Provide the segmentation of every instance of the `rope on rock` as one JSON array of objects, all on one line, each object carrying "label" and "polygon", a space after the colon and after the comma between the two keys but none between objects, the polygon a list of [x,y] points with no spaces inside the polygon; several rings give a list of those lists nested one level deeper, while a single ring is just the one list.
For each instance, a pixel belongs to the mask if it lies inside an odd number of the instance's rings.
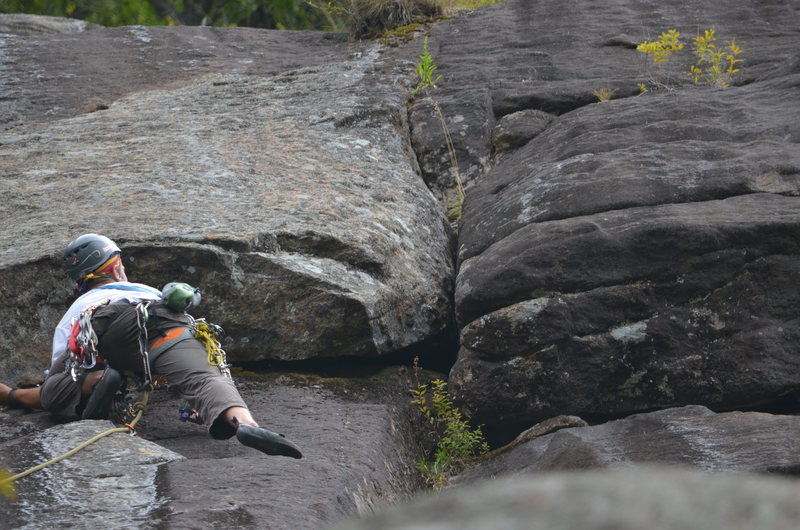
[{"label": "rope on rock", "polygon": [[145,410],[149,397],[150,389],[143,392],[141,401],[137,402],[132,405],[133,409],[137,411],[136,415],[130,423],[126,423],[123,427],[117,427],[110,429],[95,436],[63,454],[48,461],[37,465],[10,477],[0,480],[0,491],[4,487],[14,483],[15,481],[67,458],[73,455],[99,440],[111,434],[118,432],[129,432],[135,436],[135,426],[141,418]]}]

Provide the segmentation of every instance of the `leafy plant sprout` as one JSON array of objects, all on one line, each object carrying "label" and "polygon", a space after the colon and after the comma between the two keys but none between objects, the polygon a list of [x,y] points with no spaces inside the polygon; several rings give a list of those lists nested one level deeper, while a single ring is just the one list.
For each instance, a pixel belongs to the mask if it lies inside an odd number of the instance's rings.
[{"label": "leafy plant sprout", "polygon": [[664,63],[668,61],[670,55],[674,52],[684,48],[684,44],[680,42],[680,34],[676,29],[671,29],[659,35],[659,39],[655,41],[645,41],[637,46],[637,50],[651,55],[655,63]]},{"label": "leafy plant sprout", "polygon": [[436,83],[442,79],[442,75],[433,76],[438,68],[434,63],[433,57],[430,53],[428,43],[429,39],[426,35],[424,39],[423,52],[419,57],[420,60],[415,67],[415,72],[418,77],[418,83],[415,88],[410,92],[415,95],[423,89],[436,87]]},{"label": "leafy plant sprout", "polygon": [[[455,183],[456,197],[449,201],[446,206],[447,219],[454,225],[461,216],[465,193],[460,173],[456,151],[445,117],[440,105],[430,96],[426,98],[431,104],[440,122],[450,162],[450,169]],[[427,35],[423,42],[423,53],[419,57],[419,61],[415,68],[418,79],[418,83],[410,94],[415,95],[428,88],[435,88],[437,83],[441,80],[443,76],[434,74],[438,68],[434,63],[434,59],[429,50],[429,43]]]},{"label": "leafy plant sprout", "polygon": [[[716,30],[712,28],[704,31],[703,35],[696,36],[692,42],[695,61],[684,74],[690,77],[695,85],[703,84],[725,88],[730,87],[732,76],[740,71],[740,65],[743,61],[739,57],[743,50],[732,40],[724,47],[717,47]],[[651,56],[656,64],[662,65],[670,60],[672,54],[684,48],[684,44],[680,40],[680,34],[675,28],[659,34],[659,39],[655,41],[645,41],[637,46],[637,50]],[[645,93],[642,89],[643,84],[639,83],[640,92]]]},{"label": "leafy plant sprout", "polygon": [[694,84],[704,83],[725,88],[729,87],[731,77],[740,71],[737,65],[743,61],[737,58],[742,52],[741,48],[736,45],[734,40],[731,40],[726,48],[718,48],[714,43],[716,39],[714,29],[707,29],[704,34],[693,39],[694,54],[698,59],[697,64],[690,65],[690,70],[685,73],[693,79]]},{"label": "leafy plant sprout", "polygon": [[464,469],[469,462],[488,451],[489,447],[479,426],[473,429],[463,417],[459,409],[453,405],[451,398],[446,388],[446,382],[438,378],[429,384],[421,384],[415,389],[411,389],[412,403],[416,405],[431,428],[437,443],[433,460],[420,459],[417,467],[427,485],[435,489],[440,489],[446,485],[450,476]]},{"label": "leafy plant sprout", "polygon": [[684,44],[680,42],[680,33],[674,28],[660,34],[658,40],[652,41],[645,41],[638,45],[636,49],[652,57],[654,62],[658,68],[660,75],[658,76],[665,81],[660,82],[650,73],[650,80],[652,85],[659,85],[668,89],[671,81],[669,74],[663,65],[668,62],[672,54],[684,48]]}]

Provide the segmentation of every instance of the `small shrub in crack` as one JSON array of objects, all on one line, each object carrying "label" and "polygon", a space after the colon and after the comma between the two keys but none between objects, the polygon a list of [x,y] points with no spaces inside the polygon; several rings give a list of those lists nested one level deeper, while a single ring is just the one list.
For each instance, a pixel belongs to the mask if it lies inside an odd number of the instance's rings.
[{"label": "small shrub in crack", "polygon": [[428,424],[432,429],[436,445],[433,459],[429,460],[421,459],[417,467],[426,483],[430,488],[439,489],[445,486],[451,476],[461,471],[473,460],[489,450],[480,427],[472,428],[462,415],[459,409],[453,405],[451,398],[446,388],[446,382],[437,378],[429,384],[419,384],[416,389],[412,389],[412,403],[417,406]]}]

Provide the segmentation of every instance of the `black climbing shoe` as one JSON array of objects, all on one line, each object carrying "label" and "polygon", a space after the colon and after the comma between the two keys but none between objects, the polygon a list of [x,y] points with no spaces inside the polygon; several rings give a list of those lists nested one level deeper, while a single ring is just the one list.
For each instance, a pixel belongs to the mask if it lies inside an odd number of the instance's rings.
[{"label": "black climbing shoe", "polygon": [[95,385],[87,402],[82,415],[82,419],[108,419],[110,413],[116,392],[120,389],[122,382],[122,376],[118,371],[110,367],[106,367],[103,375]]},{"label": "black climbing shoe", "polygon": [[240,443],[244,445],[258,450],[270,455],[280,455],[287,456],[299,459],[302,458],[302,454],[298,447],[280,434],[272,432],[262,427],[257,427],[237,422],[236,436]]}]

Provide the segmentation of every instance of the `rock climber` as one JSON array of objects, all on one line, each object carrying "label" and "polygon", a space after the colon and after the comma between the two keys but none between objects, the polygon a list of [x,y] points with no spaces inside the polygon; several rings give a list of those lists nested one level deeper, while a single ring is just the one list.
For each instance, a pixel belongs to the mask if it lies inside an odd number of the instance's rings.
[{"label": "rock climber", "polygon": [[75,371],[70,365],[70,337],[74,339],[75,323],[87,307],[98,306],[91,317],[93,325],[100,325],[106,337],[139,334],[135,322],[122,316],[139,301],[150,301],[149,310],[157,324],[151,337],[149,364],[152,373],[166,378],[169,384],[180,392],[208,427],[212,438],[221,440],[236,436],[239,442],[268,454],[302,458],[298,447],[283,436],[258,425],[233,383],[218,367],[209,365],[206,348],[161,304],[162,292],[152,287],[128,281],[119,248],[110,238],[92,233],[82,235],[69,244],[64,254],[64,264],[80,295],[66,312],[57,326],[53,337],[51,365],[47,377],[40,387],[15,389],[0,383],[0,403],[12,408],[42,409],[68,418],[107,419],[113,398],[122,383],[121,371],[145,367],[138,352],[131,354],[115,348],[103,348],[104,340],[99,340],[98,353],[104,360],[99,360],[94,368]]}]

